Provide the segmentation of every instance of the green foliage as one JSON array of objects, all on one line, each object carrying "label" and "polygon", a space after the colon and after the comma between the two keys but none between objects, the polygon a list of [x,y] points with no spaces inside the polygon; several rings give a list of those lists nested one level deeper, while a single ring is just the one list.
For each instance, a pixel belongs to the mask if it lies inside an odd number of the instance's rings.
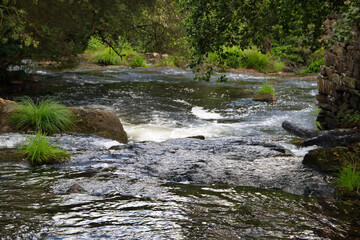
[{"label": "green foliage", "polygon": [[147,67],[145,58],[143,56],[137,55],[130,61],[129,66],[133,68],[138,67]]},{"label": "green foliage", "polygon": [[261,87],[258,91],[258,94],[268,94],[275,95],[275,90],[270,84],[268,81],[265,81]]},{"label": "green foliage", "polygon": [[322,130],[322,127],[319,121],[316,121],[317,118],[321,110],[321,108],[320,108],[316,106],[315,106],[311,112],[311,114],[314,118],[315,128],[314,126],[315,130]]},{"label": "green foliage", "polygon": [[89,60],[98,64],[109,65],[124,65],[128,62],[122,57],[121,57],[114,52],[110,47],[109,47],[95,51],[93,56]]},{"label": "green foliage", "polygon": [[138,52],[124,39],[120,36],[113,47],[108,47],[102,42],[100,38],[96,37],[91,37],[88,43],[88,47],[85,53],[93,54],[92,55],[89,60],[98,64],[109,65],[128,65],[131,67],[146,67],[146,61],[144,57],[140,56]]},{"label": "green foliage", "polygon": [[208,56],[206,62],[226,68],[244,68],[255,69],[261,72],[265,72],[280,71],[284,66],[284,64],[269,54],[264,54],[256,49],[251,49],[241,50],[237,45],[232,47],[224,47],[219,51],[211,53]]},{"label": "green foliage", "polygon": [[311,63],[303,72],[304,73],[316,73],[320,72],[320,67],[324,65],[325,65],[325,59],[323,58],[318,60],[317,60]]},{"label": "green foliage", "polygon": [[343,9],[342,18],[335,22],[334,27],[334,33],[332,37],[329,42],[330,46],[334,44],[334,39],[338,42],[353,42],[355,39],[355,35],[354,28],[360,29],[360,1],[358,0],[354,0],[350,1],[344,1],[345,5],[345,8]]},{"label": "green foliage", "polygon": [[[323,23],[330,12],[334,11],[343,4],[343,1],[312,0],[308,1],[289,0],[285,1],[279,0],[269,0],[265,1],[247,0],[178,0],[183,11],[187,13],[185,24],[189,41],[191,46],[193,59],[191,65],[198,73],[197,67],[203,63],[208,54],[220,51],[223,46],[238,46],[241,48],[247,48],[252,45],[257,47],[264,52],[269,51],[273,46],[278,47],[285,45],[300,47],[311,47],[312,51],[322,46],[320,39],[324,35]],[[284,54],[292,60],[301,61],[294,53],[290,47],[287,49],[279,49],[277,55]],[[289,41],[296,44],[285,44]]]},{"label": "green foliage", "polygon": [[98,50],[106,48],[106,46],[101,40],[99,36],[91,36],[88,42],[87,49],[86,51],[90,53],[94,51],[98,51]]},{"label": "green foliage", "polygon": [[60,162],[70,158],[70,155],[65,151],[56,147],[50,143],[47,136],[39,132],[28,140],[26,144],[20,147],[19,150],[23,153],[25,157],[31,164],[34,165],[52,164]]},{"label": "green foliage", "polygon": [[178,66],[179,58],[174,56],[170,56],[167,58],[162,60],[155,64],[155,65],[160,66],[171,66],[176,67]]},{"label": "green foliage", "polygon": [[67,130],[72,126],[74,117],[70,110],[53,99],[48,99],[41,101],[36,105],[30,98],[26,98],[18,103],[21,108],[13,110],[11,115],[9,119],[9,122],[14,125],[21,130],[32,130],[41,132],[49,135]]},{"label": "green foliage", "polygon": [[340,169],[335,180],[336,185],[342,189],[349,191],[359,191],[360,187],[360,177],[359,164],[358,160],[354,157],[351,158],[351,159],[346,162],[344,166]]}]

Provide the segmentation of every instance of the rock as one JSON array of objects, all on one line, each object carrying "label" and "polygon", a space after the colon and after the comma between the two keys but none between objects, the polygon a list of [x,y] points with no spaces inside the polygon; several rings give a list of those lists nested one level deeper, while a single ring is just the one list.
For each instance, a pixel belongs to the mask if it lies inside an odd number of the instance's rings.
[{"label": "rock", "polygon": [[19,162],[23,161],[23,154],[18,151],[17,151],[13,149],[0,149],[0,162]]},{"label": "rock", "polygon": [[74,184],[65,192],[70,194],[73,193],[85,193],[86,191],[83,187],[76,183]]},{"label": "rock", "polygon": [[269,94],[255,94],[253,97],[254,100],[257,101],[272,102],[277,101],[277,97],[275,95]]},{"label": "rock", "polygon": [[[92,134],[106,138],[112,139],[117,141],[121,143],[128,143],[128,138],[126,132],[125,132],[118,116],[114,113],[107,111],[92,109],[76,108],[70,107],[69,109],[75,114],[76,118],[75,123],[70,132],[74,132]],[[0,133],[16,132],[15,127],[10,126],[7,122],[8,117],[12,110],[19,106],[14,102],[0,98]]]},{"label": "rock", "polygon": [[0,98],[0,133],[6,133],[15,131],[15,128],[11,126],[7,123],[7,120],[12,110],[17,107],[17,104],[13,101],[7,100]]},{"label": "rock", "polygon": [[202,135],[199,135],[195,136],[190,136],[186,138],[192,138],[196,139],[205,140],[205,137]]},{"label": "rock", "polygon": [[308,152],[305,156],[303,160],[303,164],[304,164],[311,167],[316,169],[321,172],[329,174],[333,174],[337,173],[339,168],[343,165],[344,161],[344,157],[343,156],[344,152],[348,152],[347,148],[341,147],[335,147],[333,148],[323,148],[315,149]]},{"label": "rock", "polygon": [[121,143],[128,143],[128,138],[126,132],[125,132],[118,116],[114,113],[106,111],[93,109],[75,108],[71,107],[69,108],[76,116],[76,120],[75,125],[71,131],[74,132],[85,133],[97,135],[106,138],[112,139],[117,141]]}]

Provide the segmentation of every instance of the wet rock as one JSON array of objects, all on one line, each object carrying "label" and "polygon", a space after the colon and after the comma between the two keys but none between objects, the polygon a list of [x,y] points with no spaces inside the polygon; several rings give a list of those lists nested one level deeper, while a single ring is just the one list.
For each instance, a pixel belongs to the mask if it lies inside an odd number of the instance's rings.
[{"label": "wet rock", "polygon": [[275,95],[269,94],[255,94],[253,97],[254,100],[257,101],[269,102],[273,102],[277,101],[277,97]]},{"label": "wet rock", "polygon": [[338,172],[340,168],[344,165],[344,163],[350,160],[354,154],[358,154],[360,150],[360,143],[356,143],[348,146],[349,147],[342,147],[320,148],[309,151],[304,157],[303,164],[314,168],[321,172],[329,174],[334,174]]},{"label": "wet rock", "polygon": [[17,106],[15,102],[13,101],[7,100],[0,98],[0,133],[6,133],[15,131],[15,128],[11,126],[7,123],[7,120],[12,110]]},{"label": "wet rock", "polygon": [[93,109],[76,108],[70,107],[69,109],[77,116],[76,120],[75,125],[71,131],[82,133],[94,134],[102,137],[112,139],[117,141],[121,143],[128,143],[128,138],[126,132],[125,132],[118,116],[114,113],[106,111]]},{"label": "wet rock", "polygon": [[83,187],[76,183],[77,184],[73,184],[70,188],[69,186],[69,189],[65,192],[69,194],[74,193],[85,193],[86,191]]},{"label": "wet rock", "polygon": [[23,154],[18,151],[17,151],[14,149],[0,149],[0,162],[18,162],[23,161]]},{"label": "wet rock", "polygon": [[186,138],[192,138],[196,139],[205,140],[205,137],[202,135],[199,135],[195,136],[191,136]]},{"label": "wet rock", "polygon": [[[77,108],[70,107],[69,109],[75,114],[76,118],[75,124],[71,130],[71,132],[75,132],[91,134],[115,140],[121,143],[128,143],[128,138],[126,132],[125,132],[118,116],[114,113],[106,111],[93,109],[89,109]],[[15,127],[8,124],[7,120],[10,115],[12,110],[19,106],[14,102],[0,98],[0,133],[18,132]]]}]

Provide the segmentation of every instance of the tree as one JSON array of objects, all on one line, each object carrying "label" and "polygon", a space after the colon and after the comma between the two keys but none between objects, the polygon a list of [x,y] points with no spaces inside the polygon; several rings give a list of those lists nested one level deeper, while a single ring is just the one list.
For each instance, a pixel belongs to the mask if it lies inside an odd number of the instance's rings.
[{"label": "tree", "polygon": [[338,11],[342,7],[345,12],[348,1],[335,0],[331,1],[321,0],[306,0],[302,1],[294,0],[177,0],[184,12],[187,12],[186,25],[187,34],[192,48],[193,61],[192,66],[197,70],[197,66],[201,65],[208,54],[215,51],[222,52],[223,46],[231,46],[235,45],[245,48],[255,45],[263,51],[269,48],[269,44],[276,42],[282,44],[287,41],[295,41],[303,46],[308,46],[314,49],[319,48],[322,44],[320,40],[324,33],[322,26],[325,19],[332,11]]},{"label": "tree", "polygon": [[81,52],[85,49],[88,38],[96,32],[109,44],[117,40],[119,36],[124,35],[134,29],[133,25],[136,21],[137,17],[142,15],[145,11],[153,8],[154,0],[106,0],[108,1],[97,0],[3,0],[0,6],[0,19],[1,23],[0,36],[0,72],[2,81],[6,79],[6,71],[10,65],[17,64],[21,59],[28,58],[37,60],[42,59],[66,62],[72,60]]}]

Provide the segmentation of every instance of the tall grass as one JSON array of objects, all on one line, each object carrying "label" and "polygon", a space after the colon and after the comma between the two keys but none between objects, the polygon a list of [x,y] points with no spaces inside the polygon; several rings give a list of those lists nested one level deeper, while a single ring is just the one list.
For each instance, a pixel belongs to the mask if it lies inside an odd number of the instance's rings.
[{"label": "tall grass", "polygon": [[30,165],[34,165],[52,164],[60,162],[70,158],[70,155],[64,150],[58,148],[51,144],[46,136],[43,133],[39,132],[30,138],[26,144],[19,148],[20,152],[24,154],[26,160],[27,160],[32,164]]},{"label": "tall grass", "polygon": [[339,169],[335,182],[339,187],[348,191],[359,191],[360,187],[360,171],[358,160],[354,159],[356,158],[351,158],[351,160],[347,161],[343,168]]},{"label": "tall grass", "polygon": [[265,81],[261,87],[258,91],[258,94],[269,94],[273,95],[275,94],[275,90],[274,87],[272,87],[268,81]]},{"label": "tall grass", "polygon": [[13,110],[11,115],[9,119],[10,124],[15,125],[17,129],[21,130],[34,131],[38,131],[49,135],[57,133],[68,130],[72,126],[74,118],[73,114],[70,110],[53,99],[49,98],[39,102],[38,104],[35,104],[31,98],[25,98],[18,103],[20,108]]}]

